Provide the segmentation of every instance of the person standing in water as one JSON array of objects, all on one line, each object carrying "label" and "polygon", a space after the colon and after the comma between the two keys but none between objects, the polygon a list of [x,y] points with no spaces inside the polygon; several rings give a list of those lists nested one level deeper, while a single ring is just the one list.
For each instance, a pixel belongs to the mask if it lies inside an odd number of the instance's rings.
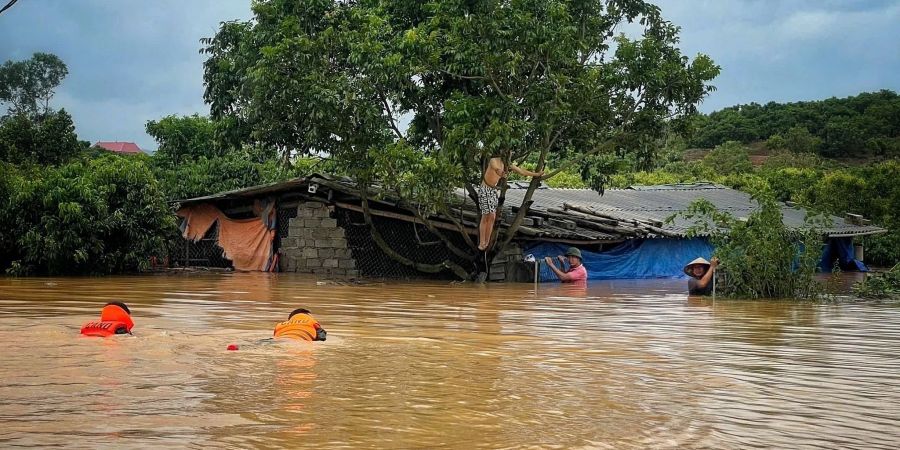
[{"label": "person standing in water", "polygon": [[[490,243],[491,235],[496,218],[496,211],[498,206],[500,186],[499,182],[507,177],[508,172],[502,159],[498,156],[492,156],[483,175],[482,183],[475,187],[478,198],[479,207],[481,214],[481,219],[479,227],[479,242],[478,249],[482,251],[486,250]],[[544,171],[534,172],[520,168],[510,163],[509,170],[523,176],[532,177],[543,177]]]},{"label": "person standing in water", "polygon": [[565,270],[556,267],[552,257],[545,257],[545,261],[547,265],[561,281],[565,283],[570,282],[577,282],[586,283],[587,277],[587,272],[585,267],[582,262],[582,255],[579,249],[575,247],[571,247],[566,250],[565,257],[561,255],[557,257],[560,261],[562,268],[566,262],[570,267]]},{"label": "person standing in water", "polygon": [[691,277],[688,281],[689,295],[712,295],[712,280],[720,260],[714,256],[710,262],[705,259],[700,257],[687,264],[684,268],[684,272]]}]

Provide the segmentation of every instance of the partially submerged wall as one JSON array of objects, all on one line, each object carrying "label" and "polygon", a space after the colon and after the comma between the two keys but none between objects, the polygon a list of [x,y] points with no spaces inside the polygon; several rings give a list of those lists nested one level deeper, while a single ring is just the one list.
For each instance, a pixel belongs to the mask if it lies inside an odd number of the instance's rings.
[{"label": "partially submerged wall", "polygon": [[523,252],[520,246],[511,242],[503,252],[495,257],[490,266],[487,280],[493,282],[529,282],[533,280],[533,270],[531,265],[523,262]]},{"label": "partially submerged wall", "polygon": [[[279,250],[280,269],[284,272],[309,273],[338,278],[347,277],[455,279],[454,275],[448,271],[432,274],[421,273],[392,259],[377,246],[371,236],[371,231],[359,212],[345,209],[339,209],[321,202],[308,201],[299,203],[296,209],[296,217],[279,216],[286,224],[282,223]],[[403,256],[422,262],[432,264],[454,257],[444,247],[437,237],[432,235],[423,225],[384,217],[373,217],[375,226],[390,247]],[[503,254],[496,257],[489,269],[488,281],[530,281],[533,276],[528,267],[523,268],[521,247],[513,244]],[[465,245],[457,236],[451,234],[461,248]],[[456,259],[457,263],[467,267],[467,262]]]},{"label": "partially submerged wall", "polygon": [[296,272],[320,274],[328,276],[357,278],[359,274],[344,233],[344,229],[338,226],[337,220],[331,217],[332,207],[319,202],[303,202],[298,205],[297,216],[289,220],[287,236],[282,238],[279,250],[280,265],[282,272]]}]

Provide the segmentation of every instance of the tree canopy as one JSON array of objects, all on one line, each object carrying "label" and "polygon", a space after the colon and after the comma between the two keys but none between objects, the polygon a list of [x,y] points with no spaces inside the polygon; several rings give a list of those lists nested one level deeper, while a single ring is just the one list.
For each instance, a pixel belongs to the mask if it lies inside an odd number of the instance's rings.
[{"label": "tree canopy", "polygon": [[0,102],[6,106],[6,112],[0,116],[0,160],[18,164],[61,164],[85,149],[88,144],[78,141],[72,117],[63,109],[55,110],[49,105],[56,89],[68,72],[67,65],[54,54],[35,53],[30,59],[22,61],[9,60],[0,65]]},{"label": "tree canopy", "polygon": [[7,114],[11,116],[21,114],[32,116],[51,111],[49,103],[54,94],[54,90],[62,81],[68,73],[68,69],[65,63],[55,55],[46,53],[35,53],[30,59],[21,61],[7,60],[0,68],[0,102],[7,104]]},{"label": "tree canopy", "polygon": [[173,166],[183,163],[187,163],[201,157],[211,158],[224,155],[224,149],[216,144],[215,135],[215,123],[204,117],[196,114],[189,116],[180,116],[170,115],[158,120],[147,121],[146,132],[158,142],[158,148],[153,158],[162,164]]},{"label": "tree canopy", "polygon": [[[591,166],[592,158],[659,132],[666,123],[692,113],[712,87],[706,83],[717,75],[719,68],[704,54],[690,60],[677,49],[679,28],[663,18],[658,7],[641,0],[577,1],[473,1],[451,0],[419,2],[365,0],[356,2],[272,0],[253,3],[254,20],[224,23],[214,37],[204,40],[206,97],[213,118],[226,124],[219,137],[261,143],[291,154],[327,154],[364,188],[376,181],[421,212],[446,209],[455,188],[480,182],[483,158],[496,154],[508,162],[530,161],[541,171],[552,157],[559,169]],[[627,23],[640,30],[631,37],[619,32]],[[511,238],[525,213],[523,207],[507,235]],[[522,206],[526,206],[539,181],[533,181]],[[598,172],[582,171],[593,178]]]},{"label": "tree canopy", "polygon": [[870,155],[894,157],[900,155],[900,96],[889,89],[840,99],[836,98],[807,102],[736,105],[707,115],[700,115],[695,122],[695,132],[690,145],[709,148],[731,140],[746,143],[774,138],[773,145],[801,152],[813,151],[829,157],[854,157]]},{"label": "tree canopy", "polygon": [[60,164],[73,157],[86,148],[88,144],[79,141],[75,132],[75,127],[71,117],[65,110],[47,112],[34,117],[21,113],[11,116],[0,118],[0,160],[18,164],[42,164],[53,165]]}]

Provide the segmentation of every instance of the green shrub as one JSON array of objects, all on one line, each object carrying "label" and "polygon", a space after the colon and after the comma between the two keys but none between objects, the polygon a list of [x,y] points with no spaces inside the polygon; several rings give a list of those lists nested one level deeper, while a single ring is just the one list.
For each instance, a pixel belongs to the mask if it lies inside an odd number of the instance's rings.
[{"label": "green shrub", "polygon": [[708,235],[715,249],[715,254],[721,261],[720,272],[724,274],[723,281],[719,286],[719,292],[727,296],[745,298],[792,298],[805,299],[817,297],[822,289],[814,278],[822,251],[822,241],[821,234],[813,223],[802,229],[797,230],[788,228],[784,225],[779,204],[769,195],[758,196],[759,208],[744,220],[718,210],[706,199],[695,201],[683,215],[687,218],[696,220],[696,225],[688,231],[691,236]]},{"label": "green shrub", "polygon": [[822,140],[812,134],[804,127],[792,127],[784,133],[784,148],[795,153],[815,153],[821,148]]},{"label": "green shrub", "polygon": [[[170,168],[168,164],[157,166],[155,172],[164,189],[166,197],[171,200],[184,199],[253,186],[287,179],[297,175],[297,170],[285,168],[279,161],[270,159],[259,162],[246,150],[231,151],[220,157],[202,157],[182,163]],[[305,164],[301,169],[309,169]]]},{"label": "green shrub", "polygon": [[566,171],[563,171],[546,181],[547,186],[553,188],[560,188],[583,189],[588,187],[579,174]]},{"label": "green shrub", "polygon": [[10,265],[13,273],[82,274],[108,274],[142,270],[147,268],[151,257],[164,255],[166,236],[171,236],[175,229],[174,218],[151,172],[140,160],[116,155],[110,155],[92,160],[78,160],[58,168],[46,167],[37,176],[16,181],[17,189],[4,206],[4,214],[16,216],[12,221],[12,236],[18,251]]},{"label": "green shrub", "polygon": [[836,171],[825,174],[813,187],[812,202],[822,210],[841,216],[847,213],[865,214],[870,210],[868,202],[872,198],[867,181],[863,178],[847,171]]},{"label": "green shrub", "polygon": [[75,127],[69,114],[64,109],[54,112],[49,112],[34,117],[22,114],[0,118],[0,159],[14,164],[37,164],[54,165],[63,163],[75,156],[88,145],[79,141],[75,132]]},{"label": "green shrub", "polygon": [[771,188],[776,199],[780,201],[793,201],[803,205],[807,205],[811,204],[810,197],[810,192],[814,187],[816,183],[821,176],[821,173],[812,169],[788,167],[779,169],[767,171],[762,173],[762,177]]},{"label": "green shrub", "polygon": [[896,265],[889,271],[882,273],[868,273],[863,281],[855,283],[853,287],[854,293],[860,297],[880,299],[889,298],[900,298],[900,265]]},{"label": "green shrub", "polygon": [[730,174],[751,172],[753,168],[749,156],[748,150],[741,143],[734,141],[730,141],[716,147],[705,156],[703,160],[703,164],[712,169],[715,173],[725,175]]},{"label": "green shrub", "polygon": [[810,153],[793,153],[785,151],[781,151],[769,156],[762,165],[761,170],[766,171],[776,170],[784,168],[791,168],[828,169],[833,168],[832,165],[818,155]]}]

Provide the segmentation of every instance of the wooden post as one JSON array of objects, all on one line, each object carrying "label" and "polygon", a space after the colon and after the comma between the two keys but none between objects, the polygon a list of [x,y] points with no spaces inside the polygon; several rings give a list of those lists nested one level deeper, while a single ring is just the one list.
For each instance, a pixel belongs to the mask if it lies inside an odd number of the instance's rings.
[{"label": "wooden post", "polygon": [[712,291],[713,302],[715,303],[716,295],[716,284],[718,272],[718,270],[717,270],[713,273],[713,277],[712,284],[713,282]]}]

